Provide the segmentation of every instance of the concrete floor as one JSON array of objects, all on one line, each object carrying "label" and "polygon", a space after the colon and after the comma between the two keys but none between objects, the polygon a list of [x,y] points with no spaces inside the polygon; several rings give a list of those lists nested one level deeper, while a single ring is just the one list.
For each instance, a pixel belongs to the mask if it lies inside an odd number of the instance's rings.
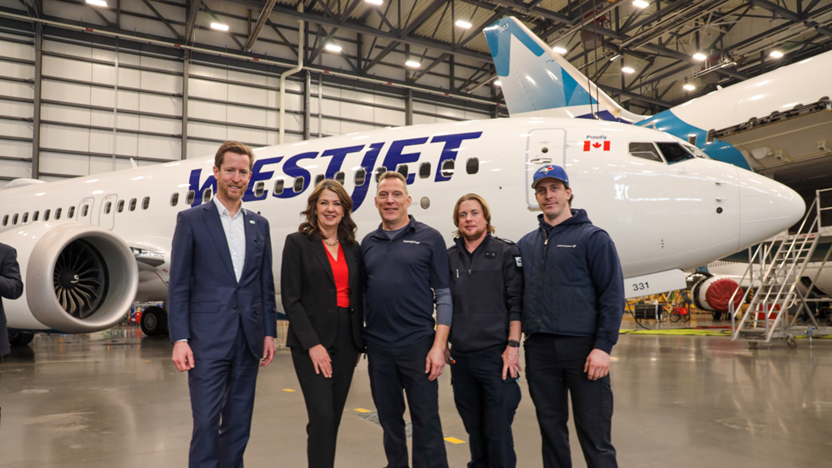
[{"label": "concrete floor", "polygon": [[[622,336],[613,356],[612,375],[615,403],[613,435],[621,467],[829,467],[832,456],[832,340],[801,341],[797,350],[789,350],[782,342],[755,351],[721,337],[628,336]],[[169,358],[171,348],[165,339],[142,337],[137,328],[124,328],[93,335],[37,337],[30,347],[17,349],[0,364],[0,468],[186,467],[191,424],[186,375],[177,373]],[[280,352],[272,365],[260,372],[252,437],[246,455],[247,467],[305,467],[305,408],[288,352]],[[365,359],[357,370],[341,428],[336,467],[385,467],[380,427],[358,416],[357,408],[373,410]],[[514,426],[519,468],[541,467],[540,438],[533,407],[523,381],[523,397]],[[467,438],[452,401],[452,393],[447,373],[441,377],[440,407],[445,437]],[[465,467],[468,454],[467,444],[447,444],[450,467]],[[572,429],[574,466],[585,466]]]}]

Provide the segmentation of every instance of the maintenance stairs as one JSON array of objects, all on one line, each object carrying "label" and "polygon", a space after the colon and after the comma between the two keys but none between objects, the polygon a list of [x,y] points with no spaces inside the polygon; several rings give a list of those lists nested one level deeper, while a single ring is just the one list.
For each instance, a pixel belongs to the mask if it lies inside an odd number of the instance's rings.
[{"label": "maintenance stairs", "polygon": [[[794,338],[798,335],[818,336],[830,333],[829,327],[819,325],[808,303],[821,300],[809,298],[819,275],[832,253],[831,243],[818,267],[818,258],[812,259],[821,240],[832,234],[832,189],[817,190],[815,199],[803,219],[797,233],[778,235],[758,245],[750,256],[749,265],[729,303],[729,310],[732,324],[733,340],[742,339],[748,341],[750,347],[756,347],[758,342],[770,343],[772,339],[785,339],[789,347],[794,348],[798,345]],[[805,284],[804,276],[810,263],[814,274],[809,285]],[[745,304],[751,294],[749,307],[735,309],[736,299],[741,294],[740,304]],[[800,326],[797,322],[801,315],[809,319]]]}]

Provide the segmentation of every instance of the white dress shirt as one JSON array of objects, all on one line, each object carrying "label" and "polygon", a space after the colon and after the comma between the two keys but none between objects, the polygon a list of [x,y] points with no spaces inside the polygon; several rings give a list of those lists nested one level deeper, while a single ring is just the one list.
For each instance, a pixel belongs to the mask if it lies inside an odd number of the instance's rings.
[{"label": "white dress shirt", "polygon": [[245,229],[244,212],[245,208],[241,207],[232,218],[228,210],[219,199],[217,196],[213,200],[216,205],[219,213],[231,256],[233,269],[239,283],[244,266],[246,248]]}]

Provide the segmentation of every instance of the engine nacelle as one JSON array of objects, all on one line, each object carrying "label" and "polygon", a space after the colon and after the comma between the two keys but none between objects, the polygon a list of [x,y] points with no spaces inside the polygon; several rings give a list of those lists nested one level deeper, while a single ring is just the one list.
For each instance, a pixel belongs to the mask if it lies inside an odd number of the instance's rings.
[{"label": "engine nacelle", "polygon": [[4,302],[9,328],[35,330],[53,330],[65,333],[88,333],[110,328],[123,319],[134,301],[138,285],[138,271],[136,261],[130,248],[121,238],[109,231],[93,225],[74,222],[53,225],[47,222],[38,222],[0,234],[0,242],[10,245],[17,250],[25,294],[18,300]]},{"label": "engine nacelle", "polygon": [[732,296],[734,303],[734,310],[738,309],[741,303],[744,292],[741,288],[737,291],[739,284],[735,281],[731,279],[717,276],[709,276],[697,282],[691,289],[691,297],[694,304],[698,309],[715,312],[728,312]]}]

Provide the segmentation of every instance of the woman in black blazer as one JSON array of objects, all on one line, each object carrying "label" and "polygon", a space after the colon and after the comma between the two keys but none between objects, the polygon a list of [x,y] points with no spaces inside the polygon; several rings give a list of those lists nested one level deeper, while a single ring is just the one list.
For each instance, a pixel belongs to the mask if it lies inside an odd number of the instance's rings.
[{"label": "woman in black blazer", "polygon": [[289,321],[287,344],[291,349],[294,365],[306,403],[309,421],[307,428],[308,440],[307,453],[310,468],[332,468],[334,463],[337,433],[354,370],[364,346],[361,334],[363,323],[361,248],[355,238],[356,225],[351,218],[352,200],[341,184],[327,178],[319,184],[309,197],[307,209],[302,213],[307,219],[299,226],[299,231],[288,236],[284,247],[281,274],[281,292],[284,309]]}]

